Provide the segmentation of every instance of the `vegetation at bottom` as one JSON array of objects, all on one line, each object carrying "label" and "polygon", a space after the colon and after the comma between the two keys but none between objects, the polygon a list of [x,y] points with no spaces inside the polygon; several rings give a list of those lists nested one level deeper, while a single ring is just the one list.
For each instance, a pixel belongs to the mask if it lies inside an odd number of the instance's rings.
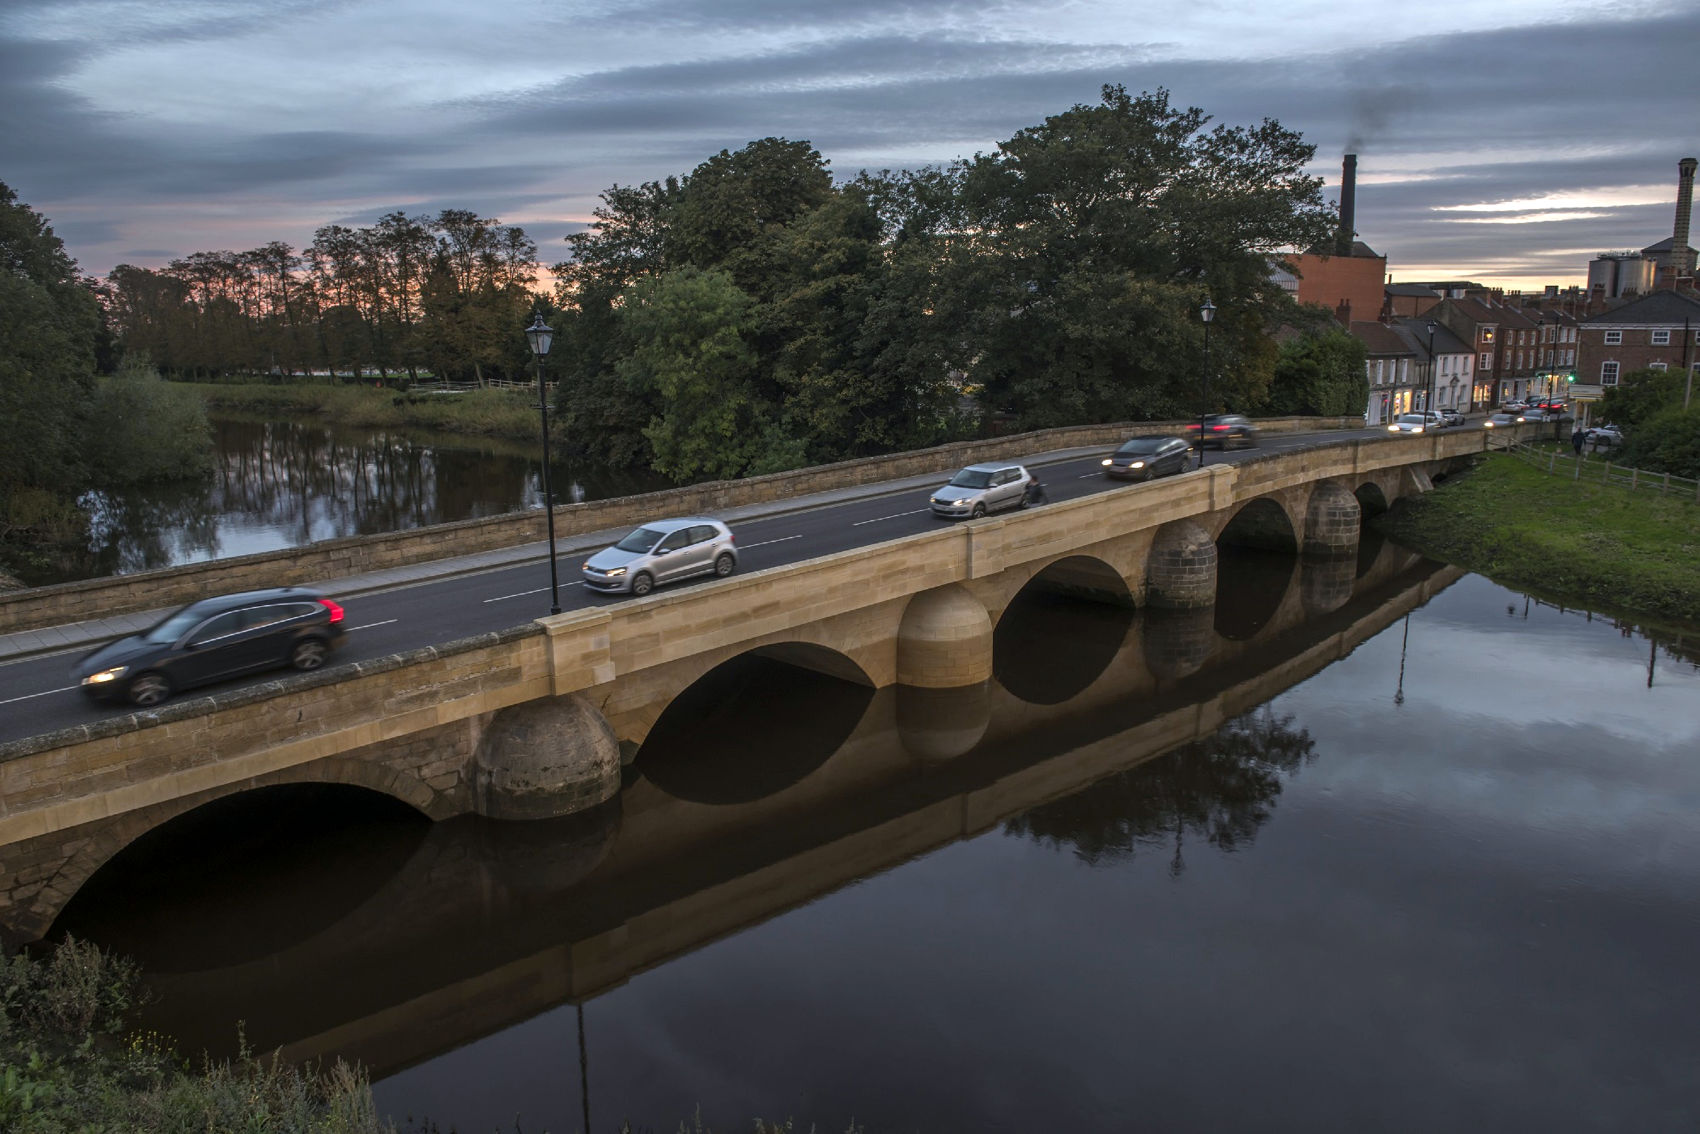
[{"label": "vegetation at bottom", "polygon": [[1700,626],[1700,503],[1574,478],[1562,470],[1552,475],[1506,454],[1479,457],[1470,471],[1447,478],[1426,496],[1404,500],[1374,522],[1388,536],[1428,554],[1484,574],[1504,584],[1527,589],[1563,601],[1654,619]]},{"label": "vegetation at bottom", "polygon": [[[39,959],[25,952],[0,951],[0,1130],[10,1134],[183,1134],[242,1131],[252,1134],[399,1134],[396,1125],[379,1115],[365,1072],[340,1060],[328,1069],[294,1065],[245,1050],[233,1061],[190,1060],[174,1050],[168,1037],[132,1028],[132,1018],[142,999],[137,966],[85,942],[67,938]],[[793,1134],[794,1123],[754,1120],[755,1134]],[[678,1134],[713,1134],[699,1114],[678,1124]],[[405,1130],[422,1134],[442,1134],[434,1123],[409,1119]],[[853,1122],[845,1134],[859,1134]]]},{"label": "vegetation at bottom", "polygon": [[173,1050],[164,1036],[131,1030],[129,1021],[138,1001],[139,978],[135,966],[86,943],[68,939],[39,961],[26,954],[0,955],[0,1130],[21,1134],[122,1131],[126,1134],[240,1130],[268,1134],[393,1134],[394,1127],[378,1116],[368,1084],[360,1071],[340,1061],[324,1073],[245,1052],[233,1061],[192,1063]]},{"label": "vegetation at bottom", "polygon": [[341,425],[365,428],[415,428],[454,434],[486,436],[536,442],[539,438],[539,410],[535,392],[513,389],[476,389],[450,395],[402,392],[379,386],[311,381],[285,383],[181,383],[182,388],[200,396],[208,409],[261,416],[271,420],[321,417]]}]

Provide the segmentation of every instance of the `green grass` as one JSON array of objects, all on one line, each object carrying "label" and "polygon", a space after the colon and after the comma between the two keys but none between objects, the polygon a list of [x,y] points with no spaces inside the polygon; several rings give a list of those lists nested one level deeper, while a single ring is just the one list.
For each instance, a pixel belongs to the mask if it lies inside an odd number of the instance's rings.
[{"label": "green grass", "polygon": [[1470,471],[1452,476],[1425,497],[1404,501],[1375,522],[1380,530],[1401,543],[1513,586],[1566,602],[1656,620],[1700,626],[1700,504],[1640,491],[1632,495],[1628,488],[1573,480],[1561,470],[1551,475],[1507,455],[1485,455]]},{"label": "green grass", "polygon": [[181,383],[201,395],[209,409],[267,416],[309,417],[322,416],[344,425],[374,428],[406,427],[452,433],[529,440],[538,436],[539,418],[535,394],[520,390],[475,390],[453,395],[413,394],[368,386],[321,383],[276,384]]}]

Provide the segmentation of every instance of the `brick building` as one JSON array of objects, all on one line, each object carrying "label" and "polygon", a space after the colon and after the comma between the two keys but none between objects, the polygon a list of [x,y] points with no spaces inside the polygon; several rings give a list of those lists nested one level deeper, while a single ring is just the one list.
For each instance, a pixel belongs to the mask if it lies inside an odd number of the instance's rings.
[{"label": "brick building", "polygon": [[1643,368],[1700,370],[1700,298],[1692,291],[1659,291],[1582,320],[1579,329],[1575,391],[1579,399],[1590,401],[1618,382],[1623,375]]}]

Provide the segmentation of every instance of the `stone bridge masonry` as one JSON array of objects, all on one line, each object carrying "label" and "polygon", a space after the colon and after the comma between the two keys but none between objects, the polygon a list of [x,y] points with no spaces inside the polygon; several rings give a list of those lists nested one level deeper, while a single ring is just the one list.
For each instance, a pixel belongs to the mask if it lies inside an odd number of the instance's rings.
[{"label": "stone bridge masonry", "polygon": [[1432,474],[1482,447],[1478,434],[1345,441],[1212,467],[1161,481],[988,519],[608,607],[571,612],[497,634],[254,686],[0,746],[0,929],[26,941],[42,936],[73,893],[107,859],[150,828],[221,796],[276,784],[332,781],[383,792],[437,819],[468,813],[515,819],[567,814],[606,801],[619,791],[622,752],[629,759],[676,697],[720,664],[752,651],[872,687],[944,691],[983,688],[992,675],[994,629],[1013,598],[1032,582],[1142,607],[1193,609],[1214,601],[1217,540],[1287,547],[1321,559],[1349,555],[1356,547],[1360,511],[1427,488]]}]

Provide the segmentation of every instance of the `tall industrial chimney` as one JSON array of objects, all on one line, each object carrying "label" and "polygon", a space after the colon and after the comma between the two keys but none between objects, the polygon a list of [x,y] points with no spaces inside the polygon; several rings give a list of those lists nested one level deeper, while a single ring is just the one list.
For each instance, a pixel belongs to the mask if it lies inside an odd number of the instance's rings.
[{"label": "tall industrial chimney", "polygon": [[1679,161],[1679,185],[1673,234],[1673,259],[1678,277],[1694,275],[1695,266],[1694,255],[1689,250],[1689,239],[1694,180],[1698,161],[1690,156]]},{"label": "tall industrial chimney", "polygon": [[[1355,234],[1355,176],[1357,155],[1348,153],[1344,157],[1340,198],[1340,225],[1336,242],[1336,255],[1351,256]],[[1691,163],[1688,170],[1692,176],[1693,168]]]}]

